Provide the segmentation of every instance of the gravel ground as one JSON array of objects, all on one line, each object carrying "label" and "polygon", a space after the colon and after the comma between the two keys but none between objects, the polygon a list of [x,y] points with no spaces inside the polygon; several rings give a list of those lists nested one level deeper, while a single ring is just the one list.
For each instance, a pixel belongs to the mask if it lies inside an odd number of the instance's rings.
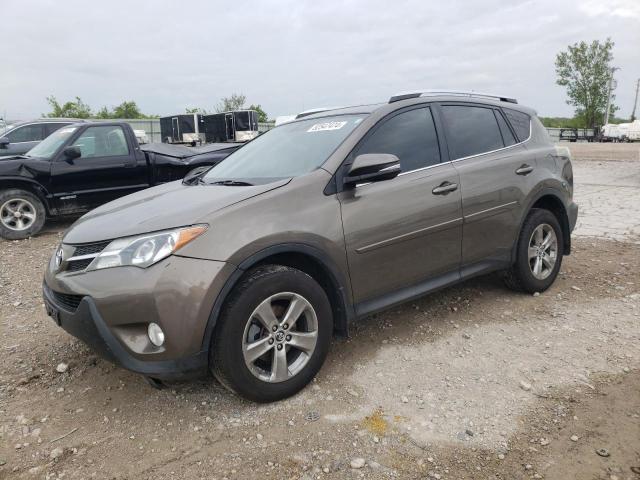
[{"label": "gravel ground", "polygon": [[556,284],[540,296],[518,295],[503,288],[498,274],[482,277],[355,323],[349,339],[335,342],[325,366],[313,384],[292,399],[269,405],[256,405],[234,397],[212,380],[176,384],[162,390],[151,389],[141,378],[95,357],[86,347],[55,326],[44,313],[40,295],[42,269],[68,223],[51,224],[41,236],[20,242],[0,242],[0,478],[229,479],[261,478],[322,479],[369,478],[516,479],[523,478],[640,479],[640,148],[636,145],[573,144],[576,198],[582,209],[571,256],[566,258]]}]

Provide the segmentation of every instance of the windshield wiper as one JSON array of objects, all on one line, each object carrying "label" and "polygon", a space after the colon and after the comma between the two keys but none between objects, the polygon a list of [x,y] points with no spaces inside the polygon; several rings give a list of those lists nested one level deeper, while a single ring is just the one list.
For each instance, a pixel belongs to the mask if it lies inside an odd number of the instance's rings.
[{"label": "windshield wiper", "polygon": [[253,184],[245,181],[235,180],[222,180],[220,181],[210,182],[209,184],[215,185],[234,186],[253,186]]}]

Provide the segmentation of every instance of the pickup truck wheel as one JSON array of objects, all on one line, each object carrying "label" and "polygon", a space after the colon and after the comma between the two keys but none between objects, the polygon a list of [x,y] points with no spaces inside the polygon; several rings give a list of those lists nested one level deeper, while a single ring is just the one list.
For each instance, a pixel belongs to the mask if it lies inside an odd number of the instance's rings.
[{"label": "pickup truck wheel", "polygon": [[267,265],[259,267],[249,274],[233,291],[223,310],[217,325],[210,349],[210,366],[215,377],[228,389],[248,399],[259,402],[270,402],[286,398],[296,393],[309,383],[320,369],[328,352],[333,329],[332,311],[325,291],[312,277],[297,269],[279,265]]},{"label": "pickup truck wheel", "polygon": [[43,203],[37,196],[30,192],[18,189],[0,190],[0,237],[10,240],[24,239],[34,235],[40,231],[45,223],[46,213]]},{"label": "pickup truck wheel", "polygon": [[555,280],[560,269],[562,261],[563,233],[557,218],[552,212],[544,209],[532,209],[525,220],[517,244],[516,261],[506,273],[505,282],[508,287],[514,290],[530,293],[541,292],[549,288]]}]

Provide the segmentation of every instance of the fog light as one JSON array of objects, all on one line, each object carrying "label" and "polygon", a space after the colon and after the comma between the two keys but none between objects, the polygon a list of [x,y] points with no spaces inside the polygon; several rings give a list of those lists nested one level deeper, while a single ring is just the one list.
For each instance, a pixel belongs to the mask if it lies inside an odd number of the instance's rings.
[{"label": "fog light", "polygon": [[165,339],[165,335],[160,326],[155,323],[150,323],[148,327],[148,336],[150,340],[154,345],[159,347],[163,345]]}]

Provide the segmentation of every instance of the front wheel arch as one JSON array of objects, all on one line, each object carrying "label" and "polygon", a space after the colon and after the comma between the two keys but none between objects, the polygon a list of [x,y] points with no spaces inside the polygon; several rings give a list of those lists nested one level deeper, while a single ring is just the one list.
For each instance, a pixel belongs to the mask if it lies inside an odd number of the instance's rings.
[{"label": "front wheel arch", "polygon": [[13,179],[15,178],[0,178],[0,191],[16,189],[27,191],[38,197],[43,204],[44,205],[47,216],[52,216],[54,213],[48,199],[48,192],[37,182],[21,178]]},{"label": "front wheel arch", "polygon": [[348,335],[348,322],[356,316],[350,296],[350,285],[327,255],[317,248],[306,244],[294,243],[272,245],[257,252],[242,261],[228,279],[218,295],[211,310],[203,338],[202,349],[208,349],[219,317],[226,301],[236,285],[240,283],[248,271],[260,265],[267,264],[278,264],[298,269],[308,274],[322,286],[330,300],[334,321],[334,331],[341,336]]}]

